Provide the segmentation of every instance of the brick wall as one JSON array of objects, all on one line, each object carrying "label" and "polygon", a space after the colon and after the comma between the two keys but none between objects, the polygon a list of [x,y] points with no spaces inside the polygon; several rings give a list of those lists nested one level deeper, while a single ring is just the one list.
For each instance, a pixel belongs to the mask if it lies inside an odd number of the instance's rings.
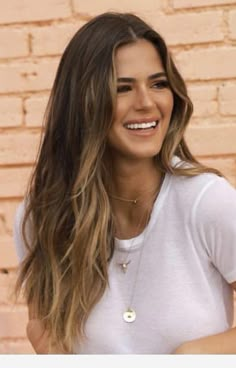
[{"label": "brick wall", "polygon": [[187,139],[194,153],[204,162],[222,170],[232,184],[236,187],[236,105],[235,101],[236,89],[236,1],[232,0],[121,0],[43,0],[39,1],[25,0],[16,0],[6,1],[0,0],[1,5],[0,18],[0,232],[0,353],[33,353],[25,335],[25,328],[27,320],[27,311],[23,302],[14,305],[10,294],[17,270],[17,262],[12,239],[12,223],[16,207],[22,198],[35,156],[43,114],[59,59],[66,44],[75,31],[92,16],[107,10],[135,11],[156,27],[165,37],[172,51],[174,57],[187,82],[195,107],[194,115],[187,133]]}]

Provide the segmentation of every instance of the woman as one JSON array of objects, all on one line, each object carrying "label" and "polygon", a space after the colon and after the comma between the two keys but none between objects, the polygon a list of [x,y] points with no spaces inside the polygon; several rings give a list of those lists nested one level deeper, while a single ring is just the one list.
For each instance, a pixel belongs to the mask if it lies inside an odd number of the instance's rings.
[{"label": "woman", "polygon": [[29,310],[28,336],[37,353],[126,354],[215,353],[236,353],[236,330],[232,328],[233,312],[233,290],[236,284],[236,192],[216,170],[204,167],[190,153],[183,136],[192,112],[192,104],[187,94],[186,88],[161,36],[134,14],[105,13],[91,20],[76,33],[63,54],[55,80],[46,114],[46,126],[38,159],[25,201],[18,209],[15,227],[15,239],[17,251],[22,261],[17,286],[18,291],[23,287]]}]

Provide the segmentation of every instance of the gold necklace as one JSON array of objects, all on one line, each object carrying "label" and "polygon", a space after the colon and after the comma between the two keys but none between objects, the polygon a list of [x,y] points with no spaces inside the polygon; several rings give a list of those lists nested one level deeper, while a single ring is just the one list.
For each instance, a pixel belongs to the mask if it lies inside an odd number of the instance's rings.
[{"label": "gold necklace", "polygon": [[[123,313],[123,320],[128,323],[133,323],[136,319],[136,312],[134,308],[132,306],[137,284],[138,275],[140,268],[142,256],[145,244],[145,240],[147,236],[147,231],[148,229],[147,224],[151,214],[151,210],[147,216],[145,228],[144,233],[145,231],[144,236],[141,247],[138,263],[136,270],[135,279],[133,288],[128,306]],[[129,255],[134,241],[134,238],[129,247],[128,252],[126,259],[127,260],[117,264],[121,267],[123,273],[126,273],[128,266],[131,262],[131,260],[128,260]],[[155,198],[153,203],[155,203],[155,201],[160,192],[164,179],[164,175],[163,177],[158,190],[155,194]],[[140,222],[139,226],[140,226],[143,218],[143,215],[140,220]]]},{"label": "gold necklace", "polygon": [[[136,235],[132,238],[134,238],[129,247],[128,252],[126,259],[119,263],[117,263],[119,267],[120,267],[124,274],[125,272],[126,274],[128,267],[128,266],[131,262],[130,258],[129,260],[128,260],[130,252],[131,249],[136,236],[138,235]],[[141,225],[142,221],[143,220],[145,216],[144,216],[145,214],[141,216],[137,229],[138,234],[140,229],[141,229]],[[146,219],[145,223],[144,228],[147,226],[148,220],[150,216],[150,212],[149,212]]]},{"label": "gold necklace", "polygon": [[[145,231],[143,240],[141,245],[141,249],[136,270],[135,279],[133,288],[128,306],[123,313],[123,320],[128,323],[131,323],[135,321],[136,319],[136,312],[132,305],[136,289],[137,283],[138,275],[140,268],[142,256],[145,244],[145,240],[147,235],[147,232],[148,228],[146,227],[144,231]],[[129,248],[129,253],[133,243],[134,242],[132,242]],[[147,217],[147,223],[150,216],[150,212]]]},{"label": "gold necklace", "polygon": [[[128,253],[128,254],[125,261],[118,263],[118,265],[124,273],[126,273],[128,268],[128,266],[131,262],[131,260],[128,260],[130,252],[131,246],[132,248],[132,242],[129,248]],[[161,189],[164,178],[164,175],[162,175],[160,184],[159,185],[157,190],[153,195],[154,197],[154,203]],[[123,198],[117,197],[116,198],[116,199],[132,202],[135,204],[136,204],[139,199],[138,197],[136,200],[128,200]],[[137,231],[141,228],[141,224],[145,214],[143,216],[142,215],[138,224]],[[147,226],[148,220],[150,216],[150,212],[145,223],[145,227]],[[151,197],[151,201],[153,198],[153,197]]]},{"label": "gold necklace", "polygon": [[[143,197],[143,195],[134,199],[129,199],[121,197],[111,194],[109,194],[110,197],[116,200],[126,202],[131,203],[136,205]],[[148,190],[143,193],[143,194],[147,194],[153,191],[153,187],[151,190]],[[160,183],[159,188],[160,188],[162,184],[163,180],[163,176],[162,174]]]}]

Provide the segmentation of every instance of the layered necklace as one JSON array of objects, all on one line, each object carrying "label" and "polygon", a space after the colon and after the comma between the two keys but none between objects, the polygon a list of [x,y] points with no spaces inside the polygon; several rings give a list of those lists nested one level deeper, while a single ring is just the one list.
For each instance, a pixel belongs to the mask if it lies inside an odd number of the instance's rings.
[{"label": "layered necklace", "polygon": [[[146,212],[140,217],[137,227],[137,234],[143,228],[142,223],[144,223],[144,237],[142,243],[137,266],[136,271],[135,278],[129,302],[127,307],[123,313],[123,320],[128,323],[134,322],[136,319],[136,312],[132,305],[137,285],[137,281],[141,263],[141,261],[147,235],[147,225],[149,221],[152,210],[152,208]],[[126,258],[117,263],[117,265],[124,274],[126,274],[129,266],[132,260],[130,258],[130,254],[133,244],[135,240],[135,236],[130,244],[128,249]],[[130,203],[133,205],[137,205],[140,200],[144,198],[143,196],[134,199],[130,199],[119,197],[114,195],[110,195],[110,197],[116,200],[125,202]],[[152,206],[160,192],[164,178],[164,174],[161,179],[161,182],[158,187],[152,195],[151,198]],[[153,192],[153,189],[145,193]]]}]

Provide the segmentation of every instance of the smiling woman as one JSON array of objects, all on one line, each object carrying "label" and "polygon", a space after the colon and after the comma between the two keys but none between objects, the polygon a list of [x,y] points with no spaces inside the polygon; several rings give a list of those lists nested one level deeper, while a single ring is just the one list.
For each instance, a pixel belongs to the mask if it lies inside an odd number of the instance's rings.
[{"label": "smiling woman", "polygon": [[116,153],[121,152],[126,161],[130,158],[148,159],[155,156],[160,152],[170,121],[173,108],[173,95],[159,54],[152,43],[144,39],[139,39],[136,42],[122,46],[117,51],[115,57],[115,68],[118,82],[117,93],[118,91],[114,120],[111,128],[108,134],[108,144],[116,149]]},{"label": "smiling woman", "polygon": [[188,96],[185,84],[174,63],[162,37],[145,22],[133,14],[105,13],[91,20],[76,33],[63,54],[57,73],[46,114],[46,126],[35,170],[23,202],[17,211],[15,225],[15,242],[20,261],[20,272],[16,287],[17,292],[23,289],[29,309],[28,337],[37,353],[120,354],[221,353],[236,353],[236,331],[232,328],[233,314],[233,287],[236,281],[236,192],[218,171],[203,166],[192,155],[184,139],[185,130],[192,113],[192,104]]}]

